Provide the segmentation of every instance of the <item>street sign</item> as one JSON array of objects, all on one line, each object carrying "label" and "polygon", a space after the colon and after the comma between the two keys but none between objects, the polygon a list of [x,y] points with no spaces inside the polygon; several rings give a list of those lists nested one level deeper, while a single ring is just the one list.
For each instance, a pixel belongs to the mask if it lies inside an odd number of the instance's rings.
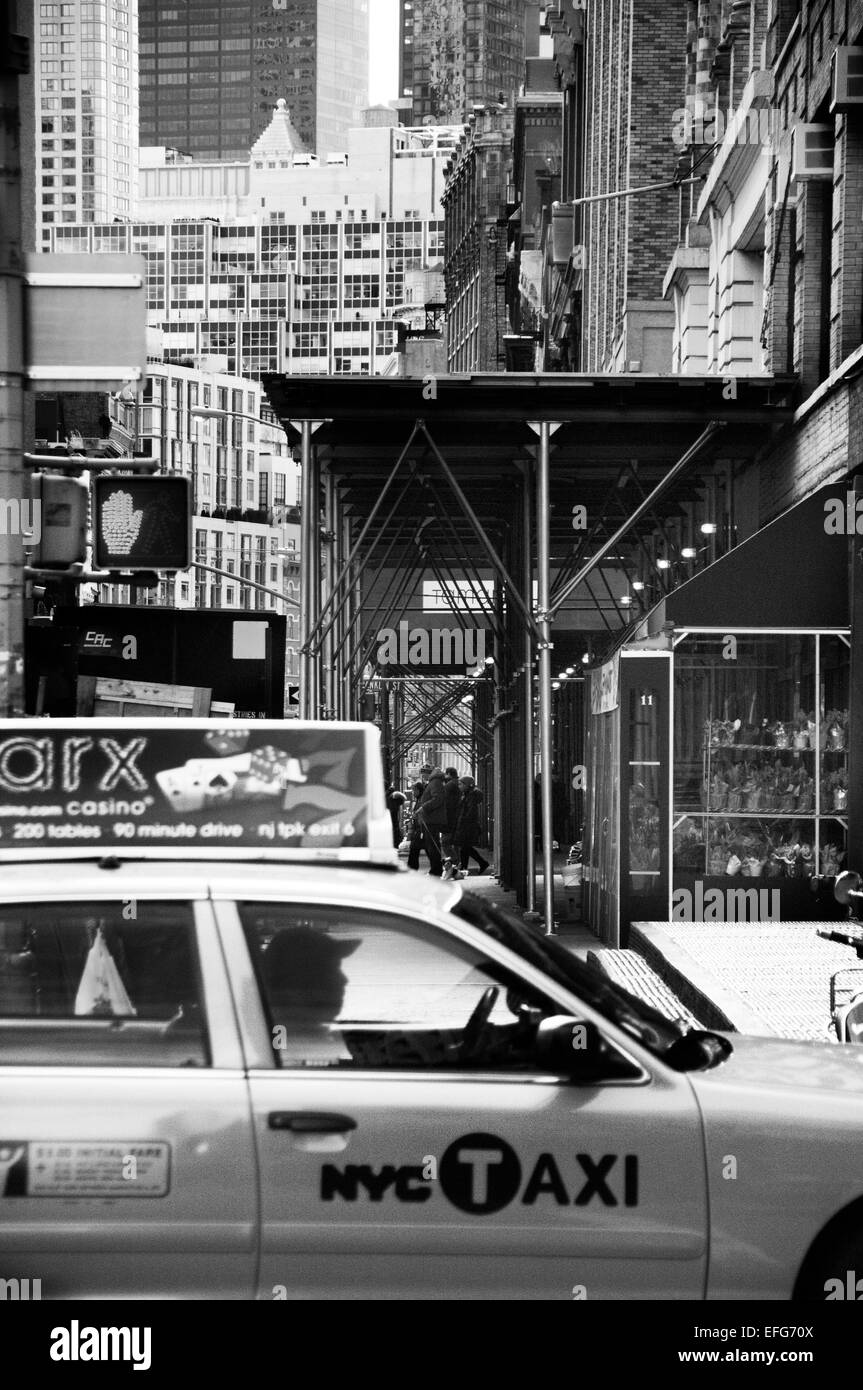
[{"label": "street sign", "polygon": [[173,571],[187,569],[191,561],[191,497],[189,480],[183,477],[158,475],[142,476],[102,475],[93,479],[94,527],[94,557],[97,568],[124,571],[146,570]]},{"label": "street sign", "polygon": [[26,385],[32,390],[44,392],[99,391],[118,389],[130,382],[143,383],[146,378],[147,347],[146,262],[142,255],[33,254],[25,256],[25,343]]}]

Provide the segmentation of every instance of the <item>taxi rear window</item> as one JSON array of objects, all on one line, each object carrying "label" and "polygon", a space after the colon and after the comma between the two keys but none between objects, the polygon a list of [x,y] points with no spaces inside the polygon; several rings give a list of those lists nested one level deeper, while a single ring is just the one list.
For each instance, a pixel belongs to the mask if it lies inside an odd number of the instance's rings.
[{"label": "taxi rear window", "polygon": [[113,901],[4,904],[0,907],[0,1065],[207,1066],[209,1061],[195,943],[193,909],[190,903],[120,899]]}]

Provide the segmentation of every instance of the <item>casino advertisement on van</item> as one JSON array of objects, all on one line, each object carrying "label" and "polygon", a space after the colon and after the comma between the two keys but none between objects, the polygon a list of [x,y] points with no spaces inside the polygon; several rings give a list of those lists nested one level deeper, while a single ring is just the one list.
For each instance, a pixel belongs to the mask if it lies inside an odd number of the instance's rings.
[{"label": "casino advertisement on van", "polygon": [[327,849],[368,845],[368,762],[366,732],[363,726],[285,725],[276,721],[233,721],[225,726],[205,720],[79,720],[71,721],[0,721],[0,852],[59,848],[142,847],[166,849]]}]

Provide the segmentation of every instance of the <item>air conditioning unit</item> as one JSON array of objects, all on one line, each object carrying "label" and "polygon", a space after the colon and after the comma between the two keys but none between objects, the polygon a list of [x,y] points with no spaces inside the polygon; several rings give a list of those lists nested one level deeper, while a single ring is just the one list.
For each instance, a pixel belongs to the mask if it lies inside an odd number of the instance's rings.
[{"label": "air conditioning unit", "polygon": [[829,179],[833,178],[834,152],[834,133],[832,125],[799,123],[793,126],[791,170],[792,178],[799,180]]},{"label": "air conditioning unit", "polygon": [[834,52],[832,62],[831,101],[830,112],[833,113],[863,106],[863,47],[855,46],[838,46]]}]

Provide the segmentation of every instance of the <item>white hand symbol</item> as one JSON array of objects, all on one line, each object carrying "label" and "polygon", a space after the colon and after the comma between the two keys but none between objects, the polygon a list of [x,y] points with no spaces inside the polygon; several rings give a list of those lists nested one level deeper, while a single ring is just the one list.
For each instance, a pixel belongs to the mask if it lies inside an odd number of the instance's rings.
[{"label": "white hand symbol", "polygon": [[101,522],[103,538],[111,552],[121,554],[130,552],[139,534],[143,513],[142,509],[134,510],[132,496],[122,490],[113,494],[101,509]]}]

